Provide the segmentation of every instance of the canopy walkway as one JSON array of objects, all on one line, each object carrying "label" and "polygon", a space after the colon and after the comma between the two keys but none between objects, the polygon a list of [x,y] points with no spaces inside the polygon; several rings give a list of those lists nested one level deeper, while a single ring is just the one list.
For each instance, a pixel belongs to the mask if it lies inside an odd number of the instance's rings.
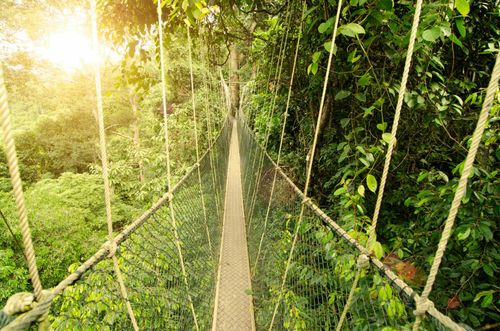
[{"label": "canopy walkway", "polygon": [[[216,139],[209,137],[210,148],[200,157],[196,138],[197,164],[174,186],[170,185],[170,172],[165,87],[163,82],[163,103],[169,191],[147,211],[117,235],[113,233],[102,106],[99,66],[96,71],[98,109],[109,240],[91,257],[54,288],[44,291],[39,279],[24,202],[9,116],[3,73],[0,66],[0,110],[7,156],[16,199],[34,294],[20,293],[9,300],[0,319],[2,330],[22,330],[38,324],[41,329],[70,330],[369,330],[467,330],[467,326],[458,324],[436,309],[428,297],[456,215],[498,83],[500,61],[498,56],[464,169],[425,290],[420,296],[374,255],[377,209],[366,246],[350,235],[315,204],[307,195],[313,160],[309,158],[305,189],[299,189],[280,167],[281,146],[276,161],[266,153],[268,134],[262,147],[246,123],[242,108],[235,118],[229,115]],[[380,206],[395,139],[412,53],[421,1],[417,1],[417,8],[389,146],[376,208]],[[321,115],[333,52],[331,50],[318,119]],[[334,49],[338,14],[330,45]],[[317,137],[317,130],[310,150],[313,156]],[[282,127],[281,145],[286,124],[286,112]],[[162,80],[164,80],[164,60],[161,52]],[[193,97],[194,124],[197,120]],[[292,73],[288,97],[293,83]]]}]

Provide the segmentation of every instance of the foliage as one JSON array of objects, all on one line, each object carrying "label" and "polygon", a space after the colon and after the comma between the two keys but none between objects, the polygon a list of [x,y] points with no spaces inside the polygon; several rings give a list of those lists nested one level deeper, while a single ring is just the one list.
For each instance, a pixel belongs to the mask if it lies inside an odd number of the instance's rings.
[{"label": "foliage", "polygon": [[[462,0],[451,4],[446,0],[424,4],[407,92],[404,99],[403,111],[377,232],[388,262],[392,256],[400,261],[393,264],[395,271],[417,290],[421,290],[439,239],[482,102],[498,45],[498,9],[491,2]],[[381,176],[414,9],[411,1],[378,1],[354,0],[345,3],[341,14],[331,76],[326,98],[325,115],[320,124],[320,132],[314,166],[312,194],[347,231],[357,238],[368,230]],[[498,211],[498,154],[498,105],[494,104],[484,137],[459,215],[432,296],[438,308],[456,319],[476,327],[500,320],[498,313],[498,289],[493,278],[499,262],[496,238]],[[296,74],[284,143],[284,164],[290,168],[291,176],[301,182],[317,116],[337,1],[307,3]],[[278,144],[283,111],[291,68],[296,36],[288,43],[281,82],[272,83],[276,68],[277,49],[284,32],[275,21],[285,22],[285,13],[281,13],[258,33],[268,39],[268,44],[255,39],[253,56],[259,58],[261,71],[257,77],[257,94],[249,104],[249,115],[256,132],[262,134],[271,122],[270,150],[276,152]],[[269,104],[275,88],[278,92],[274,118],[268,118]],[[292,28],[299,25],[301,8],[292,7]],[[250,77],[252,68],[246,66],[245,73]]]}]

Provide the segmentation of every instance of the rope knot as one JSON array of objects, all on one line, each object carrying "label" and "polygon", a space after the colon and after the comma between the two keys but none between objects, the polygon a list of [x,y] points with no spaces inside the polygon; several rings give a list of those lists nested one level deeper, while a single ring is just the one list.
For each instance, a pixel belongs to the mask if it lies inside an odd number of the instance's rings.
[{"label": "rope knot", "polygon": [[367,255],[363,254],[360,254],[357,260],[357,266],[359,269],[363,269],[368,267],[370,263],[370,259]]},{"label": "rope knot", "polygon": [[169,201],[173,200],[174,195],[172,195],[174,194],[170,191],[166,193],[166,196]]},{"label": "rope knot", "polygon": [[414,310],[414,314],[417,316],[421,316],[423,315],[429,310],[433,308],[434,308],[434,303],[431,301],[429,299],[420,297],[416,301],[416,309]]},{"label": "rope knot", "polygon": [[28,329],[33,322],[46,323],[47,317],[55,294],[50,290],[42,290],[41,296],[39,301],[35,301],[35,297],[32,293],[24,292],[17,293],[13,295],[8,299],[3,311],[9,317],[6,329],[11,330],[21,330]]},{"label": "rope knot", "polygon": [[112,257],[115,256],[117,249],[117,245],[115,241],[114,240],[110,240],[106,242],[106,246],[108,247],[109,252],[108,257]]},{"label": "rope knot", "polygon": [[8,299],[4,308],[3,307],[3,312],[8,315],[11,316],[26,312],[32,309],[35,301],[35,298],[33,294],[28,292],[20,292],[14,294]]},{"label": "rope knot", "polygon": [[301,203],[303,204],[307,204],[307,203],[311,202],[311,198],[309,197],[305,197],[302,201]]}]

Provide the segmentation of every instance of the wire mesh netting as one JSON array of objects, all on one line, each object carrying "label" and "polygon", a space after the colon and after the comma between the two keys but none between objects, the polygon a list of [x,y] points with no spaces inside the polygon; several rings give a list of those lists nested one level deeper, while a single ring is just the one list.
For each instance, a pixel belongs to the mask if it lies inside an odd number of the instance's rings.
[{"label": "wire mesh netting", "polygon": [[[145,222],[129,235],[118,245],[116,254],[139,329],[144,330],[180,330],[195,329],[195,316],[200,329],[205,330],[211,327],[216,284],[216,278],[219,256],[221,232],[221,220],[225,187],[231,125],[227,121],[212,149],[203,156],[199,164],[201,184],[207,216],[205,220],[196,166],[176,187],[172,203],[176,224],[174,228],[168,201],[164,201],[155,212],[148,217]],[[106,258],[95,265],[80,277],[76,283],[69,287],[54,300],[49,319],[54,330],[119,330],[132,329],[132,325],[114,273],[112,259]],[[187,286],[183,276],[176,240],[176,230],[187,276]],[[193,301],[194,315],[190,307],[189,300]]]},{"label": "wire mesh netting", "polygon": [[[280,171],[256,141],[251,131],[244,122],[239,120],[239,133],[240,149],[247,152],[241,154],[242,179],[249,251],[252,277],[252,288],[255,311],[256,329],[269,329],[279,294],[294,234],[297,229],[303,196],[299,189]],[[335,228],[331,219],[306,203],[304,215],[298,231],[297,240],[272,329],[311,330],[330,330],[336,327],[345,305],[357,271],[357,259],[361,252],[358,244],[343,231]],[[387,270],[371,263],[369,267],[362,270],[359,283],[341,330],[410,330],[414,320],[415,299],[412,290],[406,286],[401,287],[387,276]],[[448,329],[432,316],[427,316],[421,330],[446,330]],[[272,183],[276,172],[275,188],[272,194]],[[266,216],[270,197],[271,201],[268,218]]]}]

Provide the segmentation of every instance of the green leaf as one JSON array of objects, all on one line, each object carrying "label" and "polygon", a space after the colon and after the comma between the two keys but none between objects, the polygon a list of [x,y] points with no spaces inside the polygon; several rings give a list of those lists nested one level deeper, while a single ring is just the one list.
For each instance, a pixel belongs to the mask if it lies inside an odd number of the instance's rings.
[{"label": "green leaf", "polygon": [[384,250],[380,242],[376,241],[371,248],[371,252],[372,250],[377,258],[377,259],[381,259],[382,258],[384,254]]},{"label": "green leaf", "polygon": [[363,197],[365,196],[365,188],[362,184],[360,185],[359,186],[357,190],[358,194]]},{"label": "green leaf", "polygon": [[[326,42],[325,42],[323,46],[324,46],[325,50],[330,53],[331,52],[332,42],[330,41]],[[333,53],[335,56],[337,52],[337,48],[336,44],[333,48]]]},{"label": "green leaf", "polygon": [[471,229],[469,228],[468,227],[465,231],[458,234],[457,237],[458,240],[464,240],[470,235]]},{"label": "green leaf", "polygon": [[315,52],[312,57],[313,63],[317,63],[321,55],[321,52],[317,51],[319,52]]},{"label": "green leaf", "polygon": [[425,40],[430,42],[434,42],[440,35],[440,28],[438,27],[433,27],[433,28],[426,30],[423,32],[422,37]]},{"label": "green leaf", "polygon": [[350,120],[349,118],[343,118],[345,119],[341,119],[340,122],[342,128],[344,128],[349,124]]},{"label": "green leaf", "polygon": [[334,196],[337,196],[346,192],[346,188],[344,187],[342,187],[338,189],[334,192]]},{"label": "green leaf", "polygon": [[467,16],[470,11],[470,5],[468,1],[469,0],[456,0],[455,3],[455,5],[459,13],[464,16]]},{"label": "green leaf", "polygon": [[380,123],[376,125],[377,129],[378,129],[384,132],[386,130],[387,126],[387,122],[383,122],[381,123]]},{"label": "green leaf", "polygon": [[308,67],[308,71],[307,69],[308,74],[312,74],[315,75],[317,73],[318,69],[318,63],[311,63]]},{"label": "green leaf", "polygon": [[349,91],[342,90],[338,92],[335,96],[335,100],[341,100],[346,98],[351,95],[351,92]]},{"label": "green leaf", "polygon": [[454,43],[461,47],[463,47],[463,45],[461,41],[452,33],[451,35],[450,33],[449,39]]},{"label": "green leaf", "polygon": [[455,22],[457,29],[462,37],[466,37],[466,31],[465,27],[464,20],[462,17],[458,17],[455,21]]},{"label": "green leaf", "polygon": [[391,135],[391,133],[383,133],[382,138],[386,143],[390,143]]},{"label": "green leaf", "polygon": [[327,22],[321,23],[318,27],[318,32],[322,34],[327,32],[328,30],[332,28],[335,18],[335,16],[325,21]]},{"label": "green leaf", "polygon": [[375,192],[377,188],[377,181],[375,177],[373,175],[369,174],[366,179],[366,184],[367,182],[368,189],[374,193],[376,193]]},{"label": "green leaf", "polygon": [[378,8],[384,10],[391,10],[393,8],[394,4],[393,0],[379,0],[377,6]]},{"label": "green leaf", "polygon": [[344,25],[343,25],[338,28],[338,33],[347,36],[351,37],[355,37],[360,34],[364,34],[365,32],[364,28],[360,25],[356,23],[349,23]]},{"label": "green leaf", "polygon": [[495,276],[494,275],[494,271],[492,267],[488,264],[484,264],[483,267],[482,266],[484,272],[491,277]]},{"label": "green leaf", "polygon": [[369,73],[365,73],[364,75],[359,78],[357,84],[360,86],[364,86],[368,85],[371,79],[371,75]]}]

